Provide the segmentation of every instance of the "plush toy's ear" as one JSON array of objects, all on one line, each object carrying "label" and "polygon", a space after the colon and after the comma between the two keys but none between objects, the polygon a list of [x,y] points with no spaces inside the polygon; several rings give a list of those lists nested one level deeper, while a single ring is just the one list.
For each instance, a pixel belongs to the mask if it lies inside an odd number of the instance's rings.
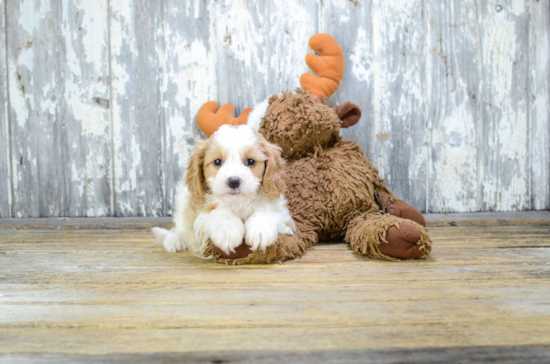
[{"label": "plush toy's ear", "polygon": [[224,104],[218,109],[218,102],[210,101],[201,106],[197,114],[196,121],[199,128],[202,132],[208,136],[210,136],[217,131],[220,126],[225,124],[234,125],[239,125],[247,123],[248,116],[252,110],[252,108],[248,108],[242,111],[242,112],[238,118],[234,118],[234,107],[230,104]]},{"label": "plush toy's ear", "polygon": [[308,73],[304,73],[300,78],[301,86],[317,98],[330,97],[336,90],[339,86],[344,74],[345,66],[344,54],[338,42],[331,36],[327,34],[316,34],[309,39],[309,46],[320,55],[306,54],[306,62],[309,67],[318,77]]},{"label": "plush toy's ear", "polygon": [[341,105],[334,108],[335,112],[337,113],[338,117],[341,121],[341,128],[347,128],[356,124],[360,119],[362,114],[360,108],[355,104],[350,102],[346,102]]}]

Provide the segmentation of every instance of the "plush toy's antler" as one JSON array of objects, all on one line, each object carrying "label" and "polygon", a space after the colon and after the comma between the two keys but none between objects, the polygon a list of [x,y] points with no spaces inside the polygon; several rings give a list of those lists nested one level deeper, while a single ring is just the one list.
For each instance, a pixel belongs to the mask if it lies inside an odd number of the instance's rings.
[{"label": "plush toy's antler", "polygon": [[242,111],[242,112],[238,118],[234,118],[234,107],[230,104],[224,104],[218,109],[218,102],[210,101],[201,106],[197,114],[196,121],[199,128],[202,132],[208,136],[210,136],[217,131],[220,126],[225,124],[236,125],[246,124],[249,114],[252,110],[252,108],[248,108]]},{"label": "plush toy's antler", "polygon": [[314,96],[318,98],[331,96],[339,86],[344,74],[345,66],[344,54],[338,42],[331,36],[327,34],[316,34],[310,38],[309,43],[310,48],[321,55],[307,54],[306,58],[306,62],[309,67],[318,77],[308,73],[304,73],[300,78],[300,82],[303,88],[307,90]]}]

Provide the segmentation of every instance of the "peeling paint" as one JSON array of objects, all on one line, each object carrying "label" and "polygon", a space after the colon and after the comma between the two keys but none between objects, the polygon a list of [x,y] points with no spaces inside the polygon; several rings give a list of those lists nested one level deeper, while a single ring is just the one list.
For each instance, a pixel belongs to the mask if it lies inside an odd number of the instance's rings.
[{"label": "peeling paint", "polygon": [[[32,102],[29,93],[32,94],[33,82],[33,77],[32,77],[34,65],[34,50],[31,48],[26,48],[21,50],[19,58],[10,63],[10,69],[16,69],[18,72],[10,72],[9,75],[10,80],[9,81],[11,89],[10,92],[10,104],[16,115],[16,120],[20,128],[25,128],[29,115],[29,105],[27,104]],[[27,89],[26,93],[22,82],[24,82],[28,79]]]},{"label": "peeling paint", "polygon": [[[15,216],[102,216],[111,214],[110,199],[115,200],[115,214],[125,216],[171,214],[175,189],[197,138],[203,138],[193,120],[200,106],[207,100],[233,103],[238,112],[270,95],[299,86],[299,74],[309,71],[304,61],[309,37],[318,31],[333,34],[342,45],[348,65],[343,84],[331,99],[333,105],[350,99],[363,109],[363,119],[355,126],[342,132],[343,136],[359,142],[394,192],[418,208],[437,212],[550,208],[549,94],[549,2],[474,0],[439,2],[415,1],[365,2],[328,1],[320,3],[302,0],[263,2],[190,0],[140,1],[104,0],[85,2],[76,0],[50,1],[15,0],[8,3],[7,57],[10,104],[4,103],[13,133],[11,155],[0,161],[0,170],[5,174],[6,164],[13,165],[13,175],[2,186],[10,184],[16,193],[7,204],[1,200],[0,207],[13,204]],[[0,78],[4,90],[8,83]],[[7,130],[7,115],[2,125]]]},{"label": "peeling paint", "polygon": [[367,51],[368,47],[367,42],[368,42],[366,28],[360,26],[357,32],[357,37],[354,48],[353,53],[350,57],[352,61],[352,70],[357,80],[362,81],[368,81],[370,78],[371,67],[367,59],[368,55],[369,55]]},{"label": "peeling paint", "polygon": [[550,126],[550,42],[546,41],[550,38],[550,2],[541,1],[530,4],[531,14],[529,27],[530,51],[529,49],[530,65],[529,75],[531,102],[529,109],[530,125],[531,163],[530,167],[531,175],[531,208],[539,210],[550,209],[550,162]]},{"label": "peeling paint", "polygon": [[374,134],[393,133],[390,140],[378,143],[376,147],[376,154],[372,156],[374,164],[398,196],[403,196],[410,203],[421,210],[425,210],[426,190],[424,182],[426,178],[426,155],[424,147],[426,135],[421,132],[424,128],[424,72],[424,20],[421,12],[415,11],[422,6],[421,1],[393,1],[373,4],[372,12],[373,84],[373,116],[376,121],[373,127]]},{"label": "peeling paint", "polygon": [[50,10],[50,5],[49,1],[43,0],[44,1],[26,0],[22,0],[19,5],[19,10],[21,15],[19,19],[19,23],[23,30],[30,35],[39,29],[40,23],[48,19],[49,14]]},{"label": "peeling paint", "polygon": [[164,30],[160,21],[163,2],[152,1],[141,3],[138,10],[135,2],[110,1],[110,12],[111,56],[110,60],[112,87],[110,109],[112,113],[113,157],[113,195],[116,216],[144,216],[160,214],[155,207],[164,200],[162,185],[163,172],[162,163],[163,145],[161,109],[163,103],[160,90],[163,80],[160,63],[163,58],[163,38]]},{"label": "peeling paint", "polygon": [[484,81],[482,90],[485,103],[483,109],[485,141],[492,157],[483,163],[481,172],[484,183],[483,199],[489,209],[496,211],[524,210],[529,208],[529,185],[526,176],[528,172],[528,141],[527,96],[522,91],[526,89],[527,82],[524,58],[527,51],[526,43],[518,39],[527,20],[522,1],[514,1],[511,9],[512,13],[494,11],[495,2],[487,0],[482,23],[482,52]]}]

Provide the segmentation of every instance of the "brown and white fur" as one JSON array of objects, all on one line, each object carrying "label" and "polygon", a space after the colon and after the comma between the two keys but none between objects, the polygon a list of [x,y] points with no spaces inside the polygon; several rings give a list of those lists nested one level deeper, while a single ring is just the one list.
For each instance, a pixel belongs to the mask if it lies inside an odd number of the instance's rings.
[{"label": "brown and white fur", "polygon": [[175,228],[169,231],[157,227],[153,228],[156,243],[163,245],[168,252],[175,252],[188,249],[198,257],[209,258],[206,254],[209,239],[217,247],[228,254],[245,241],[252,251],[262,250],[275,243],[279,234],[293,235],[295,228],[295,224],[288,210],[284,193],[285,185],[284,162],[281,156],[280,148],[266,141],[262,135],[247,125],[224,125],[207,140],[198,142],[190,159],[185,180],[178,186],[174,218]]}]

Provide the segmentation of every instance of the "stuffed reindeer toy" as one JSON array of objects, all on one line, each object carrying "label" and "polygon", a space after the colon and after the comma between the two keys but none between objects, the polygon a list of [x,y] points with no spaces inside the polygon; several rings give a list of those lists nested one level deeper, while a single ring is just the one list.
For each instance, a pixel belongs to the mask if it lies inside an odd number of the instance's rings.
[{"label": "stuffed reindeer toy", "polygon": [[278,262],[299,257],[318,242],[346,241],[355,252],[374,258],[390,261],[414,258],[427,258],[431,250],[431,241],[425,229],[426,223],[421,213],[393,194],[357,144],[351,141],[341,140],[340,129],[355,125],[361,117],[361,111],[357,105],[348,102],[332,107],[326,101],[338,88],[344,73],[344,53],[335,39],[325,34],[317,34],[310,38],[309,45],[319,55],[307,54],[306,63],[315,74],[303,74],[300,79],[301,87],[296,90],[273,95],[253,109],[246,109],[238,118],[234,118],[232,105],[226,104],[218,109],[218,103],[210,102],[203,105],[197,115],[197,124],[208,137],[224,124],[236,125],[247,124],[260,132],[268,142],[275,144],[281,148],[281,154],[285,161],[286,188],[285,192],[289,210],[296,224],[296,232],[292,235],[280,235],[274,244],[262,250],[253,250],[243,241],[243,245],[228,255],[214,245],[208,247],[215,261],[230,264],[250,264]]}]

